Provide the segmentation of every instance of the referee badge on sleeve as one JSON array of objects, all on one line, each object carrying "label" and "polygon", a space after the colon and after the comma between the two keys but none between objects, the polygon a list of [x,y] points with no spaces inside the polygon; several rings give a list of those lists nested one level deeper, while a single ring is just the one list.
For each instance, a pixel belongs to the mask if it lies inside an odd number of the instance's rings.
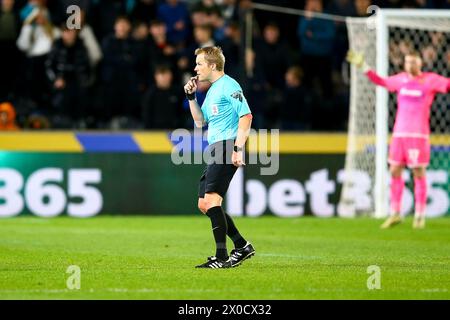
[{"label": "referee badge on sleeve", "polygon": [[241,103],[243,100],[243,95],[242,91],[238,91],[234,92],[232,95],[231,93],[231,97],[240,101]]},{"label": "referee badge on sleeve", "polygon": [[212,106],[212,111],[211,111],[214,116],[219,114],[219,110],[217,105],[215,104],[213,105]]}]

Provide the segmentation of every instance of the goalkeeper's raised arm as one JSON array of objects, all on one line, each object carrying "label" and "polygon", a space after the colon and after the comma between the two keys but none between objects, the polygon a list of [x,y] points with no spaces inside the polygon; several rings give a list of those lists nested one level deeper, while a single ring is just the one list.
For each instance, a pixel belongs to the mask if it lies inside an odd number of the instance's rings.
[{"label": "goalkeeper's raised arm", "polygon": [[420,54],[415,52],[411,52],[405,55],[404,60],[404,72],[399,73],[388,77],[381,77],[364,61],[364,54],[350,50],[347,54],[347,61],[363,71],[367,76],[370,81],[377,85],[383,86],[392,92],[396,92],[404,87],[405,79],[405,75],[409,81],[420,76],[426,76],[427,79],[432,90],[437,93],[445,93],[450,91],[450,80],[444,77],[434,73],[422,73],[422,60]]},{"label": "goalkeeper's raised arm", "polygon": [[386,88],[390,91],[395,91],[395,76],[391,77],[382,77],[377,74],[366,62],[362,53],[350,50],[347,54],[346,58],[348,62],[364,72],[367,76],[370,81],[375,84]]}]

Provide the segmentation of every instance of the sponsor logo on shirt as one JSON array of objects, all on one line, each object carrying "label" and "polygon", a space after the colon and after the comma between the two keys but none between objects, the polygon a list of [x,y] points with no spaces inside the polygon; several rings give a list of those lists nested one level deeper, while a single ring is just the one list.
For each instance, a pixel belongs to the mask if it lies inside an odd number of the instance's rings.
[{"label": "sponsor logo on shirt", "polygon": [[400,93],[400,95],[408,96],[413,97],[421,97],[423,94],[424,93],[420,90],[409,89],[405,88],[401,88]]}]

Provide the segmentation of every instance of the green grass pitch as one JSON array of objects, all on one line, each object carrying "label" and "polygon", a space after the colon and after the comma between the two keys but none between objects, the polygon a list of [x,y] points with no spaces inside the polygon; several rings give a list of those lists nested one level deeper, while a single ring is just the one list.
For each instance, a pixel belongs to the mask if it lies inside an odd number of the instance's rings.
[{"label": "green grass pitch", "polygon": [[[209,219],[200,215],[191,217],[184,216],[164,217],[122,217],[104,216],[88,219],[76,219],[65,217],[49,219],[26,217],[0,220],[0,299],[222,299],[450,299],[450,218],[429,219],[425,230],[412,230],[410,217],[401,225],[389,230],[379,230],[380,220],[366,218],[352,219],[323,219],[308,217],[289,219],[271,217],[235,219],[237,226],[254,245],[257,251],[256,256],[244,262],[242,266],[232,269],[206,270],[193,268],[215,252]],[[65,271],[71,265],[78,265],[81,271],[81,289],[69,290],[65,284],[70,274]],[[379,266],[381,274],[381,288],[370,290],[366,286],[370,275],[366,269],[372,265]]]}]

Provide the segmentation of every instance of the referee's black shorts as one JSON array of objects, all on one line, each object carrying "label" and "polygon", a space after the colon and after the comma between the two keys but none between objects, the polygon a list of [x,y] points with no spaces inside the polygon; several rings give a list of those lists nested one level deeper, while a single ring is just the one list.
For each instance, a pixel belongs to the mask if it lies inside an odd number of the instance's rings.
[{"label": "referee's black shorts", "polygon": [[200,178],[198,194],[199,198],[204,198],[205,193],[213,192],[218,194],[222,197],[224,197],[228,189],[230,183],[237,169],[237,167],[233,165],[231,157],[233,151],[234,139],[216,142],[208,147],[208,156],[211,158],[207,160],[207,165]]}]

